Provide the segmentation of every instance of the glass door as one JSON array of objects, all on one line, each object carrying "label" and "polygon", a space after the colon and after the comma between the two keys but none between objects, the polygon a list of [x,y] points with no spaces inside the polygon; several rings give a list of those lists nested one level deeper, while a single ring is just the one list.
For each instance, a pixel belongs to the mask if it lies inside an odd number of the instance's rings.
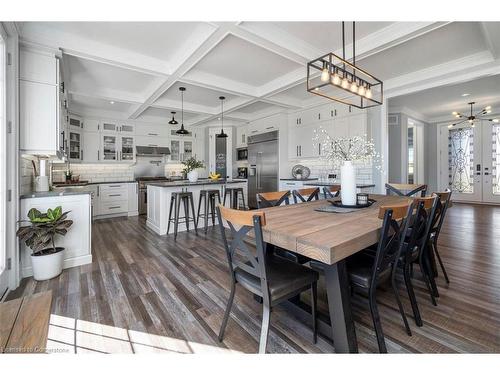
[{"label": "glass door", "polygon": [[483,147],[482,158],[483,202],[492,203],[500,203],[500,124],[487,121],[482,121],[481,125],[483,142],[482,143]]},{"label": "glass door", "polygon": [[125,161],[133,161],[134,157],[134,138],[129,136],[121,136],[121,143],[120,160]]},{"label": "glass door", "polygon": [[72,161],[81,161],[82,159],[82,136],[80,132],[70,131],[69,132],[69,159]]},{"label": "glass door", "polygon": [[[446,161],[441,151],[441,185],[446,186],[443,182],[443,163],[446,168],[449,188],[453,191],[452,199],[471,202],[500,204],[500,124],[487,121],[477,122],[474,127],[466,126],[459,128],[445,129],[448,134]],[[442,128],[441,133],[441,146],[444,140]]]},{"label": "glass door", "polygon": [[193,155],[193,142],[191,141],[183,141],[182,160],[183,161],[188,159],[192,157]]},{"label": "glass door", "polygon": [[[7,183],[7,153],[6,155],[7,146],[6,131],[0,131],[0,298],[2,298],[8,287],[8,262],[7,245],[7,200],[6,195],[8,186]],[[6,129],[6,87],[6,47],[4,35],[2,27],[0,25],[0,129]]]},{"label": "glass door", "polygon": [[180,141],[178,140],[171,140],[170,145],[170,152],[171,152],[170,156],[170,160],[173,161],[180,161]]},{"label": "glass door", "polygon": [[102,140],[104,141],[102,142],[103,148],[103,160],[110,161],[116,161],[117,159],[117,137],[113,135],[103,135]]}]

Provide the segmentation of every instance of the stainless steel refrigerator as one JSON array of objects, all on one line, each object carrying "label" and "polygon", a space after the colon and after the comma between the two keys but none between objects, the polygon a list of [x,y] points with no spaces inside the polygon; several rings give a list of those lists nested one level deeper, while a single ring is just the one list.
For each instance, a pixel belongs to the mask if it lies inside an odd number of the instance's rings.
[{"label": "stainless steel refrigerator", "polygon": [[279,174],[278,167],[279,160],[278,131],[266,133],[248,137],[247,141],[248,147],[248,161],[249,165],[248,182],[248,203],[250,208],[257,208],[256,193],[278,191],[278,179]]}]

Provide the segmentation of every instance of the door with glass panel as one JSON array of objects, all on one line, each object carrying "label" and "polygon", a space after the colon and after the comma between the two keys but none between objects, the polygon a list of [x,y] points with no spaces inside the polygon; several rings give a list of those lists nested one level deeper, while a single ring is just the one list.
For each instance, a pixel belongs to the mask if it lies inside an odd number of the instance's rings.
[{"label": "door with glass panel", "polygon": [[441,185],[449,187],[453,192],[452,199],[459,201],[493,203],[500,203],[500,124],[487,121],[478,121],[474,127],[467,125],[454,127],[449,129],[445,126],[441,128]]},{"label": "door with glass panel", "polygon": [[6,230],[7,226],[7,200],[6,196],[7,190],[7,153],[6,155],[7,143],[6,136],[7,132],[3,131],[6,127],[6,78],[6,40],[6,36],[0,23],[0,129],[3,129],[0,132],[0,300],[8,288],[8,280],[9,266],[8,262]]}]

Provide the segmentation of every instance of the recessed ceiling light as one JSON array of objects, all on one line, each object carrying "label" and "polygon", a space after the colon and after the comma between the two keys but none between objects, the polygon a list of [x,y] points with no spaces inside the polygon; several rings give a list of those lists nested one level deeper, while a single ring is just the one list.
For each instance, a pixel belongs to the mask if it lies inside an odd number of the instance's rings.
[{"label": "recessed ceiling light", "polygon": [[111,103],[112,105],[116,103],[114,101],[110,101],[110,105]]},{"label": "recessed ceiling light", "polygon": [[470,95],[469,93],[464,93],[460,96],[465,97],[466,97]]}]

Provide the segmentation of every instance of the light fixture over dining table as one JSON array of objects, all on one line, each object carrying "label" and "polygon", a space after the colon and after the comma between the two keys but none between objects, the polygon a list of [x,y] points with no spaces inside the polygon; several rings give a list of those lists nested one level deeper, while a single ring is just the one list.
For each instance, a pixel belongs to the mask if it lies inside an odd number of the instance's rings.
[{"label": "light fixture over dining table", "polygon": [[383,104],[383,82],[366,71],[356,66],[355,41],[355,22],[352,22],[352,50],[353,52],[351,62],[346,60],[345,35],[345,23],[342,21],[342,58],[331,52],[326,54],[311,61],[307,65],[307,91],[314,94],[348,105],[363,109],[377,106]]}]

